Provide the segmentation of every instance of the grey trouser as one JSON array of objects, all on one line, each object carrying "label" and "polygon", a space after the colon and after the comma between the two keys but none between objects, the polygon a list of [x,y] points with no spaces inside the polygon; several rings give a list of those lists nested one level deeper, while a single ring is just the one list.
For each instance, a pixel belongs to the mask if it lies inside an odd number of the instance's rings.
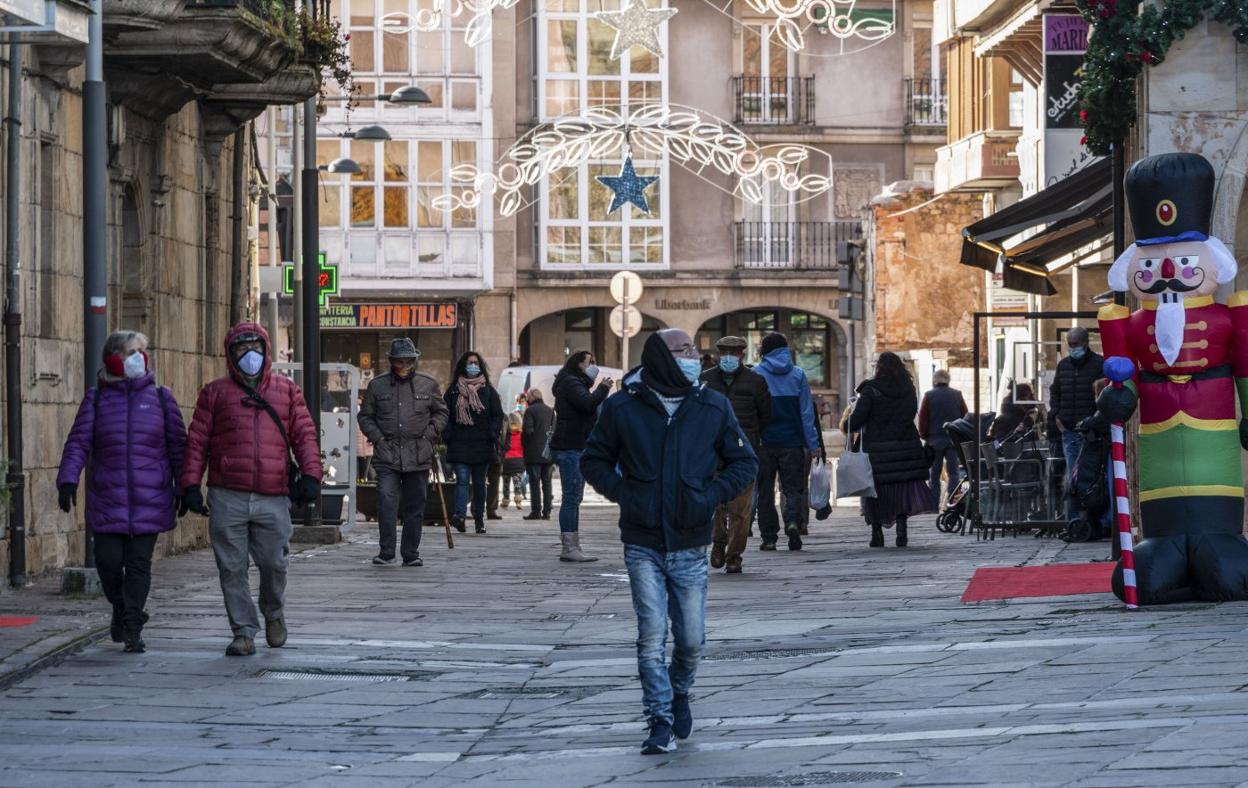
[{"label": "grey trouser", "polygon": [[217,565],[227,614],[235,636],[255,637],[260,628],[255,605],[250,594],[248,555],[255,562],[260,574],[259,607],[267,621],[282,617],[292,523],[289,512],[290,501],[286,495],[274,496],[209,487],[207,502],[210,508],[209,534]]}]

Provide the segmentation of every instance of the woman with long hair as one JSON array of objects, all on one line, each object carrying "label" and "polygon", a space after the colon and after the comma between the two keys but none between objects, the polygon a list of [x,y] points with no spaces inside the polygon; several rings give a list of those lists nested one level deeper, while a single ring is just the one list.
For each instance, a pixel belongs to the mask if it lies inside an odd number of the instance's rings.
[{"label": "woman with long hair", "polygon": [[100,372],[96,387],[86,393],[64,447],[57,480],[59,509],[67,513],[78,503],[79,478],[86,469],[86,525],[94,535],[94,558],[104,594],[112,606],[110,636],[130,653],[144,653],[146,646],[140,634],[148,618],[145,608],[151,581],[151,562],[158,535],[175,527],[177,515],[187,513],[176,487],[186,453],[187,435],[180,409],[170,390],[158,385],[150,369],[147,338],[139,332],[123,331],[110,334],[103,347],[104,368]]},{"label": "woman with long hair", "polygon": [[884,547],[883,528],[896,524],[896,545],[904,548],[908,543],[907,523],[910,516],[936,510],[936,502],[928,484],[928,461],[915,422],[918,410],[918,396],[912,377],[898,356],[890,351],[879,355],[874,377],[863,382],[857,390],[859,396],[849,419],[850,439],[857,432],[870,459],[877,497],[864,499],[865,518],[871,529],[870,547]]},{"label": "woman with long hair", "polygon": [[482,356],[473,350],[461,355],[455,366],[445,398],[450,417],[444,438],[447,448],[447,460],[453,468],[456,478],[455,512],[451,522],[461,533],[465,531],[470,492],[476,533],[485,534],[486,476],[490,464],[498,460],[499,437],[503,428],[504,416],[498,391],[491,385],[487,367]]},{"label": "woman with long hair", "polygon": [[598,409],[610,394],[612,381],[604,377],[594,389],[594,383],[600,374],[591,351],[583,350],[571,354],[556,377],[552,389],[555,399],[556,422],[550,445],[553,459],[559,470],[561,491],[559,518],[561,542],[560,561],[587,562],[598,560],[582,552],[579,540],[579,508],[583,497],[584,485],[580,462],[589,435],[597,419]]}]

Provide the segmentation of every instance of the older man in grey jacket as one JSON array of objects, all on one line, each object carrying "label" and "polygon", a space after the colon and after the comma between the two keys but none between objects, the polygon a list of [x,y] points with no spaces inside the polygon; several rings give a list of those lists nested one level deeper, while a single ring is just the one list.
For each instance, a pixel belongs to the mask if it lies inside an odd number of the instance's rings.
[{"label": "older man in grey jacket", "polygon": [[373,465],[378,477],[379,555],[372,560],[377,565],[396,564],[396,518],[401,510],[403,529],[400,553],[404,566],[422,566],[419,549],[430,469],[434,461],[434,443],[447,425],[448,412],[436,379],[415,369],[420,354],[411,339],[404,337],[393,340],[388,356],[392,370],[375,378],[367,388],[359,416],[360,429],[374,446]]}]

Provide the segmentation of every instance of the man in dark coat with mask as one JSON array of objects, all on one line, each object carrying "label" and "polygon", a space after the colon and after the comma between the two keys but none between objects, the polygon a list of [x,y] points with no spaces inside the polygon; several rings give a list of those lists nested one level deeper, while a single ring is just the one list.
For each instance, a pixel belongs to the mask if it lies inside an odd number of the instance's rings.
[{"label": "man in dark coat with mask", "polygon": [[[1089,332],[1083,326],[1074,326],[1067,334],[1069,354],[1059,361],[1050,390],[1050,409],[1054,416],[1055,424],[1061,435],[1063,453],[1066,463],[1068,482],[1070,478],[1069,470],[1075,468],[1084,440],[1075,427],[1084,419],[1096,413],[1095,383],[1103,377],[1103,358],[1089,348]],[[1069,516],[1074,519],[1082,516],[1082,511],[1071,496]]]},{"label": "man in dark coat with mask", "polygon": [[404,566],[422,566],[419,550],[430,469],[434,461],[434,444],[447,425],[448,413],[436,379],[415,369],[420,354],[409,337],[393,339],[389,353],[390,371],[373,379],[366,390],[358,419],[361,430],[374,446],[373,465],[378,477],[379,555],[372,560],[377,566],[396,563],[396,520],[401,510],[403,525],[401,555]]},{"label": "man in dark coat with mask", "polygon": [[[642,754],[673,752],[677,738],[689,737],[693,724],[689,695],[705,640],[704,622],[708,568],[706,546],[712,542],[712,519],[717,507],[739,496],[755,478],[759,462],[727,399],[700,382],[701,358],[690,336],[680,329],[664,329],[647,338],[640,366],[625,375],[624,390],[606,399],[580,462],[584,477],[593,488],[620,507],[619,524],[638,627],[638,664],[649,731]],[[670,665],[666,664],[664,647],[670,619],[674,647]]]}]

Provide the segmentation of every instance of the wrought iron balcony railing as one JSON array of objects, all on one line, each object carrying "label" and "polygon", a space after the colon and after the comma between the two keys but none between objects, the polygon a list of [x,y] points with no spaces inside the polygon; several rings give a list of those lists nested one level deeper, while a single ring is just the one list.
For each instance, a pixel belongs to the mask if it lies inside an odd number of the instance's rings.
[{"label": "wrought iron balcony railing", "polygon": [[747,125],[813,125],[815,121],[815,96],[814,77],[763,77],[738,75],[733,78],[735,123]]},{"label": "wrought iron balcony railing", "polygon": [[862,232],[861,222],[840,220],[819,222],[769,222],[741,221],[734,224],[734,243],[736,267],[740,269],[814,270],[836,270],[844,260],[847,242],[861,238]]},{"label": "wrought iron balcony railing", "polygon": [[905,79],[907,126],[946,126],[948,117],[947,81],[943,79],[921,78],[921,79]]}]

